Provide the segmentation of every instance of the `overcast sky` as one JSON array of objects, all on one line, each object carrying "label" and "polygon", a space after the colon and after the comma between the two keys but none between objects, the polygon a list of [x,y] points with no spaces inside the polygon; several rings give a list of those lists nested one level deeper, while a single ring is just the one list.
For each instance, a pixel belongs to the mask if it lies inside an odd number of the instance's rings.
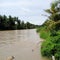
[{"label": "overcast sky", "polygon": [[52,1],[53,0],[0,0],[0,14],[3,15],[10,16],[8,15],[19,17],[19,19],[26,21],[24,22],[28,21],[35,24],[40,24],[40,25],[45,21],[47,17],[42,16],[41,14],[47,14],[44,12],[44,8],[45,9],[49,8]]}]

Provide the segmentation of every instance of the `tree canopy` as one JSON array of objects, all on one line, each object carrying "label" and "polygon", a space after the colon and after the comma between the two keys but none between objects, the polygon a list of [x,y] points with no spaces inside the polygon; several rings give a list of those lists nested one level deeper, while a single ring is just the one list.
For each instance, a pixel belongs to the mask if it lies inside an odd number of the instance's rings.
[{"label": "tree canopy", "polygon": [[37,28],[35,27],[39,25],[35,25],[28,22],[24,23],[26,22],[20,20],[20,19],[17,18],[19,17],[14,17],[10,16],[8,17],[5,15],[1,16],[0,14],[0,30],[10,30],[23,29],[30,29]]},{"label": "tree canopy", "polygon": [[52,57],[50,56],[54,55],[56,60],[60,60],[60,0],[58,0],[53,2],[52,1],[50,9],[46,9],[45,12],[47,12],[49,15],[48,19],[45,21],[43,25],[42,24],[38,31],[40,32],[40,37],[46,40],[42,43],[41,52],[43,56]]}]

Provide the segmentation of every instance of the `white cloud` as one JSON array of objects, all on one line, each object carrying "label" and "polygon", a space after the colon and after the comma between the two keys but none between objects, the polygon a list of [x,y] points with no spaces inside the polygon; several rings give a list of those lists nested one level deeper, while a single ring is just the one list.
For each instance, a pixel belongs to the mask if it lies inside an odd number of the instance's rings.
[{"label": "white cloud", "polygon": [[25,5],[23,6],[29,5],[28,2],[19,1],[17,2],[6,2],[0,3],[0,7],[12,7],[21,6]]},{"label": "white cloud", "polygon": [[13,2],[11,1],[9,2],[10,1],[6,2],[8,1],[4,2],[1,3],[0,1],[0,7],[10,7],[23,6],[25,7],[30,6],[37,6],[39,4],[35,4],[37,3],[32,1],[26,0],[28,1],[24,0],[26,1],[21,0],[23,1],[19,0],[21,1],[16,0],[18,1],[13,1]]},{"label": "white cloud", "polygon": [[[50,6],[51,0],[1,0],[0,3],[0,14],[4,14],[8,16],[8,15],[17,16],[23,20],[25,21],[29,21],[36,24],[41,23],[43,23],[44,22],[46,18],[44,17],[39,16],[42,14],[46,14],[43,12],[43,9],[49,8]],[[1,3],[1,1],[2,1],[2,2]]]},{"label": "white cloud", "polygon": [[31,12],[31,10],[27,8],[20,8],[25,12]]}]

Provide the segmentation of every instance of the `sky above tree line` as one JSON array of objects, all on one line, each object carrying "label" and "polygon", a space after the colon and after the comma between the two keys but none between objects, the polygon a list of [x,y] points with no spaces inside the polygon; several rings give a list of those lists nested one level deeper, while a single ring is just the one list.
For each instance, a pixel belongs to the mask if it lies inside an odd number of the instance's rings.
[{"label": "sky above tree line", "polygon": [[51,2],[54,0],[0,0],[0,15],[4,15],[9,16],[10,15],[14,17],[15,16],[19,18],[21,20],[25,21],[25,22],[29,21],[30,23],[37,24],[41,25],[47,18],[48,17],[42,16],[44,14],[45,16],[46,12],[44,12],[44,10],[50,8]]}]

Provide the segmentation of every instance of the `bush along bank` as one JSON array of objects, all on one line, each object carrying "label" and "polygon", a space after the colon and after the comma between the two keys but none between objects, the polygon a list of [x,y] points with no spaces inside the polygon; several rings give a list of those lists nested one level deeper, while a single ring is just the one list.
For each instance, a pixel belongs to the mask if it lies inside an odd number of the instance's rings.
[{"label": "bush along bank", "polygon": [[60,7],[58,7],[59,3],[59,0],[56,1],[51,4],[51,5],[50,9],[44,10],[50,14],[49,18],[48,16],[48,20],[46,20],[44,24],[40,26],[41,27],[37,29],[37,33],[38,31],[40,33],[40,37],[44,39],[45,40],[42,44],[41,49],[42,56],[51,57],[51,59],[53,55],[55,58],[55,60],[60,60],[60,12],[59,14],[60,10]]}]

